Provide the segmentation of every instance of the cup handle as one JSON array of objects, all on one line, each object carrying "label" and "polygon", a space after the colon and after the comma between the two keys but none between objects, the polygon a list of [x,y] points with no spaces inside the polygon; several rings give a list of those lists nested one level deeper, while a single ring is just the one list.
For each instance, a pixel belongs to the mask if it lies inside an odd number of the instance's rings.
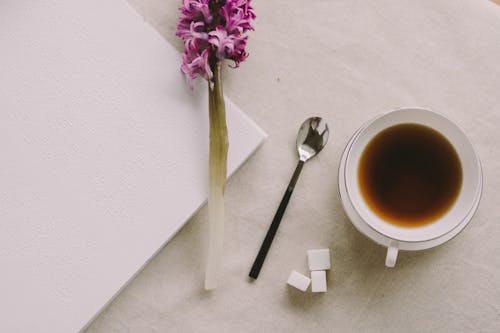
[{"label": "cup handle", "polygon": [[385,264],[386,266],[391,268],[395,266],[398,254],[399,249],[398,248],[398,243],[393,241],[391,241],[388,247]]}]

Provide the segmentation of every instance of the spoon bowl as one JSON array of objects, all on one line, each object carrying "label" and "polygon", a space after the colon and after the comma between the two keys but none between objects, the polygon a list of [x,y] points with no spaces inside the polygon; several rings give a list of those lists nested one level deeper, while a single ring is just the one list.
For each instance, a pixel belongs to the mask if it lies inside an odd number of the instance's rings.
[{"label": "spoon bowl", "polygon": [[297,137],[296,144],[300,160],[304,162],[318,154],[321,151],[328,141],[329,135],[329,128],[325,120],[319,117],[312,117],[305,120],[300,127]]}]

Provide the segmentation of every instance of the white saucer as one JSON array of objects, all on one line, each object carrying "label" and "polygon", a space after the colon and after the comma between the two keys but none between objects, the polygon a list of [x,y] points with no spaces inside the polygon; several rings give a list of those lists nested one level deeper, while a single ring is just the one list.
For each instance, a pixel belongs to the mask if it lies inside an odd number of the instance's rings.
[{"label": "white saucer", "polygon": [[438,246],[448,241],[461,232],[470,221],[477,209],[481,197],[482,187],[482,177],[480,182],[481,186],[480,194],[476,198],[467,216],[462,221],[462,222],[449,232],[437,238],[431,240],[419,242],[412,242],[396,241],[378,232],[369,226],[359,215],[355,210],[350,201],[346,189],[344,168],[348,152],[354,140],[362,129],[361,127],[352,137],[344,150],[339,168],[339,191],[344,209],[352,223],[360,232],[377,243],[387,247],[391,244],[397,243],[400,250],[422,250]]}]

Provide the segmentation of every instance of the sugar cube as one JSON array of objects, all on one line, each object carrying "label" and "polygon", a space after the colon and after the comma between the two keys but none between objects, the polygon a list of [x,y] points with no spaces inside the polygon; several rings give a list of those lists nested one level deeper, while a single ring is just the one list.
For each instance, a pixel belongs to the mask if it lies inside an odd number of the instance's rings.
[{"label": "sugar cube", "polygon": [[290,274],[289,278],[287,282],[290,285],[302,291],[306,291],[311,281],[311,279],[304,275],[294,270],[292,270]]},{"label": "sugar cube", "polygon": [[312,283],[311,288],[312,292],[326,292],[327,290],[326,277],[326,271],[312,271],[311,274],[311,279]]},{"label": "sugar cube", "polygon": [[330,257],[330,250],[328,249],[316,249],[307,251],[309,268],[312,271],[316,271],[327,270],[331,268]]}]

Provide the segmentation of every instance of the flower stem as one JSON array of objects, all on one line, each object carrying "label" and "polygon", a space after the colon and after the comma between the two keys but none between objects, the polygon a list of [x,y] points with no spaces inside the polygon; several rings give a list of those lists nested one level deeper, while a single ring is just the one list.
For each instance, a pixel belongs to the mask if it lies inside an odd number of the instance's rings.
[{"label": "flower stem", "polygon": [[221,75],[221,62],[217,60],[212,62],[213,79],[208,81],[209,109],[210,136],[209,153],[209,191],[208,200],[209,222],[209,239],[208,258],[205,279],[205,289],[209,290],[217,288],[217,274],[220,269],[223,248],[224,228],[224,194],[226,178],[227,160],[228,142],[226,120]]}]

